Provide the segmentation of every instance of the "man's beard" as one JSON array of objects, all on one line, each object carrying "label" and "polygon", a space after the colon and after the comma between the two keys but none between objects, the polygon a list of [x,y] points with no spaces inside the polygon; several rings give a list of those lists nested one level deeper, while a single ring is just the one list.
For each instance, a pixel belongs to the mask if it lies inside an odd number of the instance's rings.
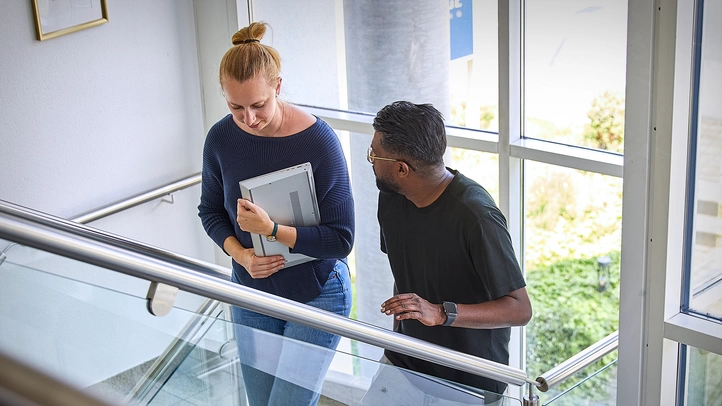
[{"label": "man's beard", "polygon": [[389,181],[386,180],[379,177],[376,177],[376,185],[378,189],[382,192],[387,193],[399,193],[399,186],[395,182]]}]

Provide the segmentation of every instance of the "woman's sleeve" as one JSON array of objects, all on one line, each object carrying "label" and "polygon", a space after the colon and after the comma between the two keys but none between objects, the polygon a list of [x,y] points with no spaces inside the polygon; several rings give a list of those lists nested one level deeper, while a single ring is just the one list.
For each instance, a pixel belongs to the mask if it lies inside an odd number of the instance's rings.
[{"label": "woman's sleeve", "polygon": [[224,198],[223,183],[218,158],[213,152],[213,146],[210,134],[204,147],[200,205],[198,207],[198,213],[205,231],[209,236],[219,247],[223,248],[224,241],[230,236],[235,235],[234,227],[229,218],[229,215],[224,206]]},{"label": "woman's sleeve", "polygon": [[314,159],[314,177],[320,214],[320,225],[312,227],[297,227],[297,240],[293,252],[324,259],[339,258],[346,258],[353,247],[355,228],[354,204],[346,160],[336,134],[328,127],[330,134],[324,138],[324,143],[320,146],[318,159]]}]

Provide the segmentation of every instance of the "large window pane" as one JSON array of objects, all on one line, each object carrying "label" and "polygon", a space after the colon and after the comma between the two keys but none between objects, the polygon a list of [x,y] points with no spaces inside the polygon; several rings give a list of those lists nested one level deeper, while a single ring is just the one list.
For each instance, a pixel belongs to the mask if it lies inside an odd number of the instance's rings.
[{"label": "large window pane", "polygon": [[292,102],[328,108],[346,109],[374,114],[385,105],[396,100],[407,100],[419,103],[433,103],[443,114],[449,124],[498,132],[498,83],[497,0],[443,0],[416,2],[380,2],[373,0],[318,0],[302,2],[291,0],[253,0],[253,20],[268,22],[271,27],[263,41],[278,49],[282,58],[284,83],[281,96]]},{"label": "large window pane", "polygon": [[[449,1],[451,32],[451,36],[450,91],[452,114],[451,124],[472,128],[498,132],[498,13],[496,0]],[[464,12],[472,11],[471,24],[464,24]]]},{"label": "large window pane", "polygon": [[607,0],[602,2],[585,0],[525,0],[524,124],[524,136],[619,152],[623,150],[625,72],[626,68],[626,38],[627,0]]},{"label": "large window pane", "polygon": [[702,53],[698,98],[699,104],[697,119],[696,150],[691,153],[696,158],[690,161],[695,163],[693,227],[692,241],[691,272],[689,291],[689,306],[693,311],[722,318],[722,160],[722,95],[722,78],[719,73],[722,72],[722,49],[719,45],[722,41],[722,28],[717,22],[722,12],[722,0],[709,0],[704,2]]},{"label": "large window pane", "polygon": [[687,376],[687,380],[685,384],[686,394],[685,405],[722,405],[722,356],[692,347],[687,347],[688,355]]},{"label": "large window pane", "polygon": [[[534,310],[534,316],[527,329],[527,371],[533,377],[545,372],[618,329],[622,199],[622,179],[529,161],[524,163],[524,252],[527,286]],[[593,386],[602,392],[613,386],[610,381]],[[601,392],[588,394],[590,399],[609,395]],[[579,377],[566,382],[560,390],[578,381]],[[614,380],[610,374],[605,379]]]}]

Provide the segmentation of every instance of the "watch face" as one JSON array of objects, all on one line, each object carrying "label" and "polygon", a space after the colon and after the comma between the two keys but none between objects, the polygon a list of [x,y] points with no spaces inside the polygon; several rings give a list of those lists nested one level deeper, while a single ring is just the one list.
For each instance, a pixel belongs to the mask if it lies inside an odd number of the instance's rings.
[{"label": "watch face", "polygon": [[445,313],[450,314],[456,314],[457,312],[457,307],[455,303],[451,302],[443,302],[443,305]]}]

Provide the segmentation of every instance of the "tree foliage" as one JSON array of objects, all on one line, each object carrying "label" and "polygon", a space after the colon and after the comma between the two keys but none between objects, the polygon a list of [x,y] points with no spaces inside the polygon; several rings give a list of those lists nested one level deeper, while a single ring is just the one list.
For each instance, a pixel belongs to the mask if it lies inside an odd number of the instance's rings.
[{"label": "tree foliage", "polygon": [[493,122],[496,126],[495,120],[497,119],[496,115],[498,111],[497,105],[485,105],[479,107],[479,120],[478,125],[474,125],[474,123],[468,122],[467,113],[467,101],[457,101],[452,102],[451,115],[451,122],[453,125],[465,127],[476,128],[484,130],[489,130]]},{"label": "tree foliage", "polygon": [[607,91],[602,95],[594,99],[587,115],[591,122],[585,126],[584,138],[594,147],[615,152],[623,152],[625,109],[624,98],[620,95]]},{"label": "tree foliage", "polygon": [[565,259],[584,258],[599,256],[614,250],[618,250],[621,245],[622,187],[621,179],[604,175],[535,163],[527,163],[525,171],[525,256],[527,267],[531,269]]},{"label": "tree foliage", "polygon": [[[527,327],[527,372],[532,376],[538,376],[583,350],[618,329],[619,293],[619,250],[608,254],[612,261],[609,268],[611,285],[601,293],[598,289],[597,257],[572,260],[562,260],[527,272],[527,290],[533,305],[534,317]],[[576,405],[583,400],[602,399],[609,395],[609,388],[614,382],[614,375],[611,370],[596,376],[588,387],[574,394]],[[560,385],[559,389],[567,388],[615,359],[614,355],[610,354],[582,372],[577,376]]]}]

